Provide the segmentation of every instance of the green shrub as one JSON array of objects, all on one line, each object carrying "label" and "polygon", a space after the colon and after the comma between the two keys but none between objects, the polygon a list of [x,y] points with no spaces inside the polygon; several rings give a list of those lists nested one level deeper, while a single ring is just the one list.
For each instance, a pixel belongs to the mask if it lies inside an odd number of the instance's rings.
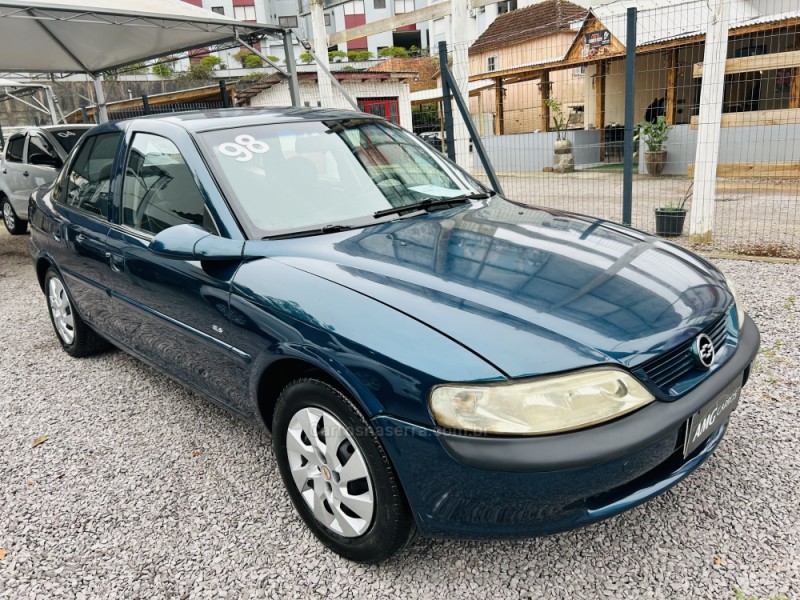
[{"label": "green shrub", "polygon": [[373,53],[367,50],[355,50],[353,51],[348,51],[347,54],[348,60],[354,62],[367,61],[373,59]]},{"label": "green shrub", "polygon": [[347,56],[347,52],[338,50],[328,52],[328,58],[330,62],[342,62]]},{"label": "green shrub", "polygon": [[299,55],[299,60],[303,63],[307,64],[313,62],[313,57],[311,53],[309,52],[304,52]]},{"label": "green shrub", "polygon": [[407,58],[409,55],[408,50],[402,47],[391,46],[393,47],[382,48],[379,52],[379,57],[384,58]]}]

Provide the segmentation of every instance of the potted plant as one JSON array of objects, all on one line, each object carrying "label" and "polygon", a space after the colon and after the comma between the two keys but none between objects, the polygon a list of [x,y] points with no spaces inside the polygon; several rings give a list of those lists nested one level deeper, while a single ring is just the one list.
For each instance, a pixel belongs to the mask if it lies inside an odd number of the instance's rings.
[{"label": "potted plant", "polygon": [[636,132],[634,140],[638,140],[643,139],[647,148],[645,152],[645,163],[648,174],[657,176],[662,174],[666,164],[667,155],[667,151],[664,146],[673,127],[672,125],[668,125],[665,116],[661,115],[657,117],[655,122],[643,121],[636,125]]},{"label": "potted plant", "polygon": [[551,98],[546,100],[545,102],[550,111],[557,133],[557,138],[554,144],[555,162],[553,167],[553,171],[561,173],[570,172],[574,172],[574,159],[572,153],[572,145],[570,141],[563,136],[568,119],[568,112],[565,114],[559,101]]},{"label": "potted plant", "polygon": [[656,234],[665,237],[677,237],[682,235],[687,211],[684,206],[693,193],[693,181],[689,186],[677,205],[669,203],[663,207],[655,209],[656,229]]}]

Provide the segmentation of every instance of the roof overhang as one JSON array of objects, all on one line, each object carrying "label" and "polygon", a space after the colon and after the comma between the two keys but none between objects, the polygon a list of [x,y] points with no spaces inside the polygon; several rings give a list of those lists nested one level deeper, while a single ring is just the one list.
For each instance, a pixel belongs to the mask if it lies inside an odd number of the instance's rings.
[{"label": "roof overhang", "polygon": [[16,0],[0,0],[0,37],[3,41],[3,51],[0,55],[0,71],[52,73],[85,73],[96,74],[174,53],[231,42],[239,38],[270,35],[283,36],[285,29],[276,26],[237,21],[177,0],[84,0],[79,4],[63,0],[49,0],[41,2]]}]

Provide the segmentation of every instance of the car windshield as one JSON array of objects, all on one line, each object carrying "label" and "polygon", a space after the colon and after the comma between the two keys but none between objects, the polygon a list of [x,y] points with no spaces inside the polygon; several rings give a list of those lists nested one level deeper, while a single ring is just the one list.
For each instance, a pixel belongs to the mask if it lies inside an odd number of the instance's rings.
[{"label": "car windshield", "polygon": [[250,237],[262,238],[295,231],[310,231],[332,225],[361,226],[377,222],[375,213],[432,199],[453,198],[485,191],[481,185],[404,130],[380,121],[364,119],[353,119],[344,121],[289,123],[254,126],[205,132],[200,137],[215,173],[236,213]]},{"label": "car windshield", "polygon": [[66,154],[68,154],[88,129],[84,128],[82,129],[67,129],[50,131],[52,138],[59,144]]}]

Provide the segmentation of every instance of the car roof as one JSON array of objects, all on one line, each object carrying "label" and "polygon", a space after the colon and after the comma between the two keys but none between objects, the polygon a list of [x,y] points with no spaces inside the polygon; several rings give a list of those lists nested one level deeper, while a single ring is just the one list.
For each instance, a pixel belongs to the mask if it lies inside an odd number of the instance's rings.
[{"label": "car roof", "polygon": [[4,128],[5,137],[9,138],[15,135],[39,131],[57,131],[81,129],[90,129],[96,125],[91,124],[64,124],[60,125],[27,126]]},{"label": "car roof", "polygon": [[129,120],[125,122],[130,124],[140,120],[158,120],[173,123],[193,133],[217,129],[266,124],[307,121],[342,120],[357,118],[380,120],[379,117],[351,110],[296,107],[272,107],[268,108],[246,108],[218,109],[173,113],[166,115],[152,115]]}]

